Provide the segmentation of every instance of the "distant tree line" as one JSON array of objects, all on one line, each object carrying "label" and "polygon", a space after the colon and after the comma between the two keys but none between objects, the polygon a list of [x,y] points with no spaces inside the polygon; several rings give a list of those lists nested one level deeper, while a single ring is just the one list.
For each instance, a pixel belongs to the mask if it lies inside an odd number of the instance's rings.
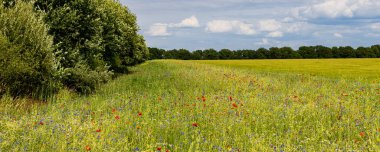
[{"label": "distant tree line", "polygon": [[25,96],[37,98],[45,98],[62,88],[66,88],[81,93],[87,94],[93,92],[99,85],[108,81],[118,73],[128,73],[128,67],[141,63],[148,59],[149,51],[142,36],[138,34],[139,28],[137,24],[136,17],[128,8],[116,0],[0,0],[0,97],[3,95],[9,95],[15,97]]},{"label": "distant tree line", "polygon": [[302,46],[297,50],[295,50],[290,47],[273,47],[268,49],[264,48],[260,48],[256,50],[236,50],[222,49],[218,51],[214,49],[210,49],[191,51],[184,49],[179,49],[167,50],[156,48],[149,48],[150,54],[150,59],[170,59],[193,60],[212,60],[243,59],[304,59],[327,58],[380,58],[380,45],[374,45],[370,47],[359,47],[355,49],[349,46],[339,47],[328,47],[319,45],[317,46]]}]

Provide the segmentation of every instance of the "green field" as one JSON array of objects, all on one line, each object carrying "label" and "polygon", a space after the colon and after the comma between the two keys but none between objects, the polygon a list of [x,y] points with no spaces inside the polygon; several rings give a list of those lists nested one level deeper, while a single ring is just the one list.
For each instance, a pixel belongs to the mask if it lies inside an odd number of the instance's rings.
[{"label": "green field", "polygon": [[83,151],[91,149],[91,151],[210,151],[349,151],[380,151],[380,59],[343,59],[341,60],[251,60],[229,61],[198,61],[156,60],[147,62],[132,69],[132,74],[120,77],[102,87],[97,93],[87,97],[78,96],[68,91],[62,91],[47,103],[36,103],[26,99],[18,99],[16,103],[12,98],[2,98],[0,104],[0,151]]}]

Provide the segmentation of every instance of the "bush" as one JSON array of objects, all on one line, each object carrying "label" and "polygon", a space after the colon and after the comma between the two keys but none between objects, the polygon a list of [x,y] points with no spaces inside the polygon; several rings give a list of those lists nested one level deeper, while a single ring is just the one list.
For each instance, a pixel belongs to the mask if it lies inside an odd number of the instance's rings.
[{"label": "bush", "polygon": [[109,67],[104,67],[104,69],[99,69],[95,70],[91,70],[86,64],[79,62],[75,67],[71,68],[67,68],[65,69],[61,78],[62,83],[66,85],[69,88],[79,93],[84,94],[89,94],[95,91],[98,86],[103,83],[105,83],[111,79],[111,77],[112,73],[106,70]]},{"label": "bush", "polygon": [[[57,65],[55,64],[54,57],[52,50],[52,37],[48,36],[47,30],[48,30],[43,21],[33,10],[33,5],[26,2],[18,1],[10,8],[5,8],[2,4],[0,7],[0,94],[8,93],[13,96],[30,96],[36,98],[45,98],[55,92],[60,87],[55,78],[57,70]],[[3,5],[3,1],[0,1]]]}]

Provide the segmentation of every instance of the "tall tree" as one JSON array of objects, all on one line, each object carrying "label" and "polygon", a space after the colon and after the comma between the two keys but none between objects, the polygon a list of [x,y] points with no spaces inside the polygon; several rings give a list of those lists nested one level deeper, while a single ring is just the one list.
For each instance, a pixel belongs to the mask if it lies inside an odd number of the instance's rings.
[{"label": "tall tree", "polygon": [[197,50],[193,52],[192,53],[192,59],[196,60],[200,60],[204,59],[203,56],[203,51],[201,50]]},{"label": "tall tree", "polygon": [[223,49],[219,51],[219,58],[222,59],[232,59],[233,57],[233,52],[231,50],[227,49]]},{"label": "tall tree", "polygon": [[326,47],[324,46],[319,45],[315,47],[317,56],[319,58],[332,58],[333,56],[333,54],[331,48]]},{"label": "tall tree", "polygon": [[269,51],[267,49],[263,48],[259,48],[257,51],[257,58],[260,59],[266,59],[269,53]]},{"label": "tall tree", "polygon": [[179,49],[178,52],[178,58],[176,59],[189,60],[193,57],[192,56],[191,54],[188,50],[184,49]]},{"label": "tall tree", "polygon": [[150,59],[163,59],[163,56],[165,52],[165,50],[156,48],[149,48]]},{"label": "tall tree", "polygon": [[378,59],[379,57],[380,59],[380,45],[374,45],[372,46],[371,47],[371,48]]},{"label": "tall tree", "polygon": [[304,58],[317,58],[318,56],[315,50],[315,47],[311,46],[301,46],[298,51],[300,55]]},{"label": "tall tree", "polygon": [[355,50],[350,46],[345,46],[347,47],[339,47],[340,57],[345,58],[356,58]]},{"label": "tall tree", "polygon": [[217,51],[213,49],[207,49],[203,51],[203,53],[204,59],[211,60],[219,59],[219,56]]}]

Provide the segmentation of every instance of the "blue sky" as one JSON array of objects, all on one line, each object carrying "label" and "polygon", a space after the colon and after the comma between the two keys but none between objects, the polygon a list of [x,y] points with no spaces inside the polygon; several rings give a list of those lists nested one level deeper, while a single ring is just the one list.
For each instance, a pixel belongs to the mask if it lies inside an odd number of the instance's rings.
[{"label": "blue sky", "polygon": [[368,46],[380,43],[380,0],[121,0],[132,12],[136,14],[141,31],[147,42],[148,46],[167,49],[182,48],[192,50],[212,48],[219,49],[225,48],[232,49],[256,49],[262,47],[268,48],[273,47],[291,46],[295,49],[302,45],[348,46]]}]

